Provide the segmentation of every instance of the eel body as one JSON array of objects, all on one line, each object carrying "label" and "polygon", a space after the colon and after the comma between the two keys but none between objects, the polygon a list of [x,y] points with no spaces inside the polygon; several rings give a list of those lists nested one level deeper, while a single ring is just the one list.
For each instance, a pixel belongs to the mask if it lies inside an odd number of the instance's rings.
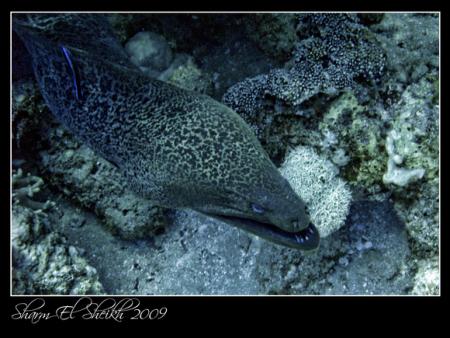
[{"label": "eel body", "polygon": [[25,44],[31,57],[35,76],[47,105],[59,121],[79,139],[103,157],[118,167],[126,178],[130,188],[153,203],[167,208],[190,208],[279,244],[303,250],[315,249],[319,243],[318,231],[310,221],[305,205],[272,163],[248,125],[231,109],[207,96],[194,93],[145,76],[130,62],[122,47],[115,38],[105,18],[98,14],[33,14],[13,17],[13,28]]}]

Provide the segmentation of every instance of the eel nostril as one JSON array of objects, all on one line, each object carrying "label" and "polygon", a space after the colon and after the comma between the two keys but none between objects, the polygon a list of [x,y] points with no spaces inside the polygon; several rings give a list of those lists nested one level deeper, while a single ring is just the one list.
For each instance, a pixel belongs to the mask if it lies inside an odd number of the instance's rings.
[{"label": "eel nostril", "polygon": [[299,224],[298,220],[294,220],[293,222],[292,220],[292,225],[294,229],[298,229],[299,228]]}]

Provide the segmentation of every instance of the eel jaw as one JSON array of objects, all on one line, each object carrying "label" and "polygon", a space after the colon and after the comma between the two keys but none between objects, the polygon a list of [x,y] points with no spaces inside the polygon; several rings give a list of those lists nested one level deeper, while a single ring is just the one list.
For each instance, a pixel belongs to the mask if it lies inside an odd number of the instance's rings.
[{"label": "eel jaw", "polygon": [[309,223],[308,227],[298,232],[287,232],[271,224],[264,223],[245,218],[205,213],[206,215],[217,219],[231,225],[242,229],[272,242],[285,246],[300,250],[314,250],[319,246],[320,240],[320,236],[316,227],[311,223]]}]

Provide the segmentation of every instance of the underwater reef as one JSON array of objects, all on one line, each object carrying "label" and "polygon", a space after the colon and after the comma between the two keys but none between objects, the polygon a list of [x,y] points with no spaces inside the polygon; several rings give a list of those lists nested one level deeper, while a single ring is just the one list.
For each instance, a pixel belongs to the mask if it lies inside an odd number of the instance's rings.
[{"label": "underwater reef", "polygon": [[209,14],[135,14],[96,14],[106,17],[131,63],[146,76],[216,99],[234,110],[247,122],[272,161],[305,203],[322,238],[319,248],[309,253],[278,245],[193,210],[162,208],[133,193],[117,168],[75,137],[58,122],[45,103],[30,67],[30,57],[18,36],[13,32],[12,135],[12,294],[121,294],[164,295],[169,294],[354,295],[440,295],[439,233],[439,16],[435,14],[323,14],[319,13]]}]

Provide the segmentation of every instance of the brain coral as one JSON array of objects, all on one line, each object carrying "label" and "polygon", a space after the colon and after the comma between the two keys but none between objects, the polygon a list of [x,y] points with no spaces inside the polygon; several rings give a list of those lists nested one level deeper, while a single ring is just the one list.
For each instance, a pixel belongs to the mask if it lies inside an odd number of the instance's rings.
[{"label": "brain coral", "polygon": [[351,200],[351,193],[347,188],[344,182],[336,176],[337,171],[333,164],[329,161],[316,154],[312,148],[300,146],[290,151],[280,169],[281,173],[289,182],[294,190],[305,202],[308,207],[312,222],[316,225],[321,236],[325,237],[329,235],[340,228],[344,223],[348,213]]}]

